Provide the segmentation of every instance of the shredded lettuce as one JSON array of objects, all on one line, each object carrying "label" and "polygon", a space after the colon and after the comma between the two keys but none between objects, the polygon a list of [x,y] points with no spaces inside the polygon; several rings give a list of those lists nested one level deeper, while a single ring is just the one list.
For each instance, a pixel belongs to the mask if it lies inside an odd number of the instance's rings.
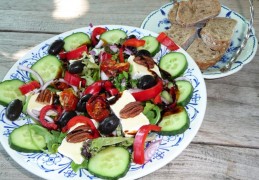
[{"label": "shredded lettuce", "polygon": [[77,164],[73,161],[72,160],[71,167],[74,172],[76,172],[80,169],[86,169],[88,165],[88,161],[86,158],[81,164]]}]

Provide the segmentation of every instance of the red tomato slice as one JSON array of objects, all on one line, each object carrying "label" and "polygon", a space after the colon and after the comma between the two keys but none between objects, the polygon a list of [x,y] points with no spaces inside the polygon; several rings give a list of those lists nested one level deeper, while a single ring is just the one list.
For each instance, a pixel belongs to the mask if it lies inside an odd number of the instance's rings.
[{"label": "red tomato slice", "polygon": [[74,94],[73,90],[69,88],[70,89],[66,89],[60,93],[60,102],[64,110],[69,111],[74,111],[76,108],[77,104],[79,100],[77,96]]},{"label": "red tomato slice", "polygon": [[89,115],[95,120],[99,122],[100,122],[105,119],[105,118],[109,116],[110,113],[109,106],[105,99],[100,95],[93,95],[88,101],[86,105],[86,108]]}]

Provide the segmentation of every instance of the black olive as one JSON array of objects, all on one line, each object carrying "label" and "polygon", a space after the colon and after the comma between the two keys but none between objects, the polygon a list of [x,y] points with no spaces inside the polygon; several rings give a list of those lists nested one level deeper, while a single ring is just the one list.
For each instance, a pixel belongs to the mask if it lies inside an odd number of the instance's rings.
[{"label": "black olive", "polygon": [[54,94],[53,99],[53,105],[60,105],[60,103],[59,96],[56,94]]},{"label": "black olive", "polygon": [[144,49],[137,51],[136,56],[138,56],[142,57],[143,56],[152,57],[151,53],[148,51]]},{"label": "black olive", "polygon": [[112,115],[108,117],[103,120],[99,125],[98,130],[99,130],[101,134],[108,135],[112,133],[118,126],[120,121],[118,117],[114,115]]},{"label": "black olive", "polygon": [[67,124],[69,120],[78,115],[77,114],[75,111],[67,111],[65,112],[64,112],[58,120],[57,123],[61,129],[62,128]]},{"label": "black olive", "polygon": [[154,77],[150,75],[145,75],[143,76],[139,79],[137,83],[137,87],[140,89],[147,89],[152,87],[156,85],[156,81]]},{"label": "black olive", "polygon": [[89,100],[92,95],[91,94],[87,94],[85,95],[81,98],[77,104],[76,110],[79,112],[87,112],[86,109],[86,104],[88,100]]},{"label": "black olive", "polygon": [[65,43],[63,40],[59,39],[59,40],[54,41],[51,45],[48,51],[48,53],[52,55],[56,55],[62,50]]},{"label": "black olive", "polygon": [[130,36],[129,34],[128,39],[132,39],[137,37],[133,34],[131,35]]},{"label": "black olive", "polygon": [[78,61],[71,63],[68,68],[68,71],[73,74],[77,74],[82,72],[85,65],[81,62],[83,61]]},{"label": "black olive", "polygon": [[8,105],[6,109],[6,113],[5,114],[8,119],[12,121],[17,120],[19,117],[21,113],[23,108],[23,104],[21,100],[17,99],[16,99],[12,101],[8,104]]}]

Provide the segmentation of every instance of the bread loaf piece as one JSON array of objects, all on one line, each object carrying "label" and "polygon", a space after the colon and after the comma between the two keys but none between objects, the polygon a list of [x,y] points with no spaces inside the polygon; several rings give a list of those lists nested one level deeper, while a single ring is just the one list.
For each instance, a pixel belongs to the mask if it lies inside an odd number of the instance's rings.
[{"label": "bread loaf piece", "polygon": [[183,1],[179,2],[179,6],[177,9],[176,21],[179,25],[186,26],[192,26],[196,25],[200,23],[203,23],[210,18],[217,16],[220,12],[221,10],[221,6],[218,0],[191,0],[187,1]]},{"label": "bread loaf piece", "polygon": [[204,28],[203,27],[200,33],[201,37],[207,46],[209,46],[211,49],[219,51],[226,51],[230,44],[234,31],[237,21],[233,19],[221,17],[217,17],[217,18],[210,19],[206,24]]},{"label": "bread loaf piece", "polygon": [[173,24],[177,24],[176,18],[179,5],[179,4],[177,1],[175,4],[174,2],[173,8],[171,8],[168,14],[168,18],[172,25]]},{"label": "bread loaf piece", "polygon": [[191,27],[187,28],[176,24],[172,24],[172,25],[169,30],[165,31],[165,32],[173,41],[184,49],[186,50],[196,37],[197,33],[196,33],[197,31],[195,27]]},{"label": "bread loaf piece", "polygon": [[225,52],[216,51],[212,50],[203,42],[201,38],[198,38],[194,40],[194,41],[187,50],[187,51],[189,54],[194,60],[201,70],[205,70],[210,67],[214,65],[220,60],[224,53]]}]

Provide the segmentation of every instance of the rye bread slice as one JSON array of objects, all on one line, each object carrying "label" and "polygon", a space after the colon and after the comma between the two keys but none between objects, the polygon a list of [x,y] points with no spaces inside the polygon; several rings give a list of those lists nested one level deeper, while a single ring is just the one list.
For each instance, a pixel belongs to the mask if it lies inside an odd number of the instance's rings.
[{"label": "rye bread slice", "polygon": [[197,36],[197,31],[195,27],[188,27],[190,28],[180,26],[180,25],[175,24],[171,24],[173,25],[166,31],[165,32],[173,41],[184,49],[186,50],[189,46],[194,40]]},{"label": "rye bread slice", "polygon": [[174,2],[173,8],[171,8],[168,14],[168,18],[172,25],[173,24],[177,24],[176,18],[179,5],[179,4],[177,1],[175,4]]},{"label": "rye bread slice", "polygon": [[234,31],[237,21],[234,19],[227,18],[221,17],[217,17],[209,20],[206,24],[204,28],[203,27],[200,33],[201,37],[206,45],[208,45],[211,49],[219,51],[226,51],[230,44]]},{"label": "rye bread slice", "polygon": [[191,26],[198,25],[196,24],[207,22],[205,21],[209,19],[215,17],[219,14],[221,10],[221,6],[218,0],[191,0],[187,1],[181,1],[179,4],[178,10],[177,12],[176,19],[177,23],[183,26]]},{"label": "rye bread slice", "polygon": [[201,38],[198,38],[194,40],[194,41],[187,50],[187,51],[189,54],[194,60],[201,70],[205,70],[210,67],[214,65],[220,60],[224,53],[225,52],[216,51],[212,50],[203,42]]}]

